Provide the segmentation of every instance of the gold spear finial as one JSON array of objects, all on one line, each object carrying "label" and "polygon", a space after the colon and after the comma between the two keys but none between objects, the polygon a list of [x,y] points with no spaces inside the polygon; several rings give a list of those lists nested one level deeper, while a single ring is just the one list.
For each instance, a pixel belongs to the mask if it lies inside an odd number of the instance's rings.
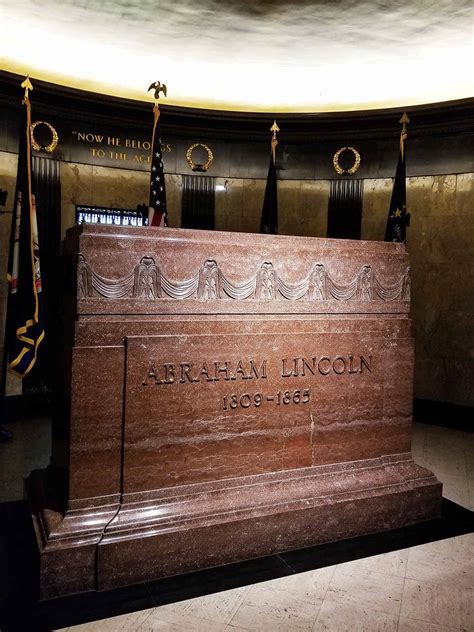
[{"label": "gold spear finial", "polygon": [[278,139],[277,141],[276,133],[280,131],[280,129],[277,124],[276,120],[274,120],[274,122],[270,129],[271,132],[273,132],[271,143],[271,150],[274,164],[276,161],[276,148],[278,144]]},{"label": "gold spear finial", "polygon": [[402,128],[400,136],[400,150],[403,157],[404,155],[404,143],[407,138],[407,132],[406,125],[410,123],[410,119],[405,111],[399,121],[400,124],[402,124]]},{"label": "gold spear finial", "polygon": [[399,123],[403,125],[402,130],[402,132],[406,133],[406,125],[410,123],[410,120],[406,112],[405,111],[399,121]]},{"label": "gold spear finial", "polygon": [[34,89],[29,77],[29,75],[27,75],[25,79],[21,84],[21,87],[25,89],[24,99],[27,100],[28,98],[28,91]]}]

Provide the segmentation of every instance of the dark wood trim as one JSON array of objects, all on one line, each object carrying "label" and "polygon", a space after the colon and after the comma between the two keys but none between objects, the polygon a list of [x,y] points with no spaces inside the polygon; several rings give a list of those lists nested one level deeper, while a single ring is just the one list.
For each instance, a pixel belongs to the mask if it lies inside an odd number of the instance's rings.
[{"label": "dark wood trim", "polygon": [[[257,141],[268,140],[269,134],[268,129],[276,116],[282,130],[281,137],[284,142],[312,143],[316,141],[354,137],[361,139],[379,139],[396,137],[400,131],[398,121],[403,111],[407,110],[412,121],[410,132],[411,138],[472,132],[474,128],[474,98],[432,104],[362,111],[327,112],[304,114],[237,112],[162,105],[162,123],[164,131],[183,138],[195,138],[201,134],[209,139]],[[65,87],[32,78],[35,88],[34,96],[35,110],[38,114],[44,113],[81,121],[124,125],[131,130],[148,129],[152,103],[121,98]],[[21,82],[24,77],[0,70],[0,105],[17,108],[22,96]]]}]

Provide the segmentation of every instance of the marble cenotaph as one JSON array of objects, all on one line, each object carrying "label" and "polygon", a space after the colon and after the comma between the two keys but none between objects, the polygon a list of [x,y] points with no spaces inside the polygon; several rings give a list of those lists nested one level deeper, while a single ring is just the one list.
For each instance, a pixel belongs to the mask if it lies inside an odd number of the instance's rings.
[{"label": "marble cenotaph", "polygon": [[[414,463],[411,452],[414,341],[410,316],[410,277],[408,256],[402,244],[152,228],[82,225],[68,231],[65,253],[74,263],[74,293],[72,297],[68,432],[63,460],[56,455],[53,466],[30,477],[29,488],[40,555],[42,598],[115,587],[412,524],[439,516],[442,487],[432,473]],[[64,494],[55,491],[60,470],[68,475]]]}]

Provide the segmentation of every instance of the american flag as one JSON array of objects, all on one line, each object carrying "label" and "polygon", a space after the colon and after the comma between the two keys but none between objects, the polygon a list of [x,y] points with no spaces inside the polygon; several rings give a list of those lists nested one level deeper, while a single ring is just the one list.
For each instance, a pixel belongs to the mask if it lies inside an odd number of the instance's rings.
[{"label": "american flag", "polygon": [[165,180],[164,176],[159,119],[160,113],[157,104],[154,108],[154,119],[151,168],[150,181],[149,206],[149,226],[167,226],[167,216],[166,199]]}]

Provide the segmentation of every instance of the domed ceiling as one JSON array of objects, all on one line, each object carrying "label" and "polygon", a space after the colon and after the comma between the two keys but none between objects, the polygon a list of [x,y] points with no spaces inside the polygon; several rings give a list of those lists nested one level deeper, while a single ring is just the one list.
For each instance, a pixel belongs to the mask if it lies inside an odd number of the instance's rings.
[{"label": "domed ceiling", "polygon": [[152,93],[146,94],[149,84],[158,80],[168,85],[167,104],[233,110],[280,112],[309,112],[366,109],[437,102],[473,96],[472,0],[413,0],[303,0],[292,2],[280,0],[0,0],[1,20],[0,53],[2,69],[64,85],[129,98],[152,101]]}]

